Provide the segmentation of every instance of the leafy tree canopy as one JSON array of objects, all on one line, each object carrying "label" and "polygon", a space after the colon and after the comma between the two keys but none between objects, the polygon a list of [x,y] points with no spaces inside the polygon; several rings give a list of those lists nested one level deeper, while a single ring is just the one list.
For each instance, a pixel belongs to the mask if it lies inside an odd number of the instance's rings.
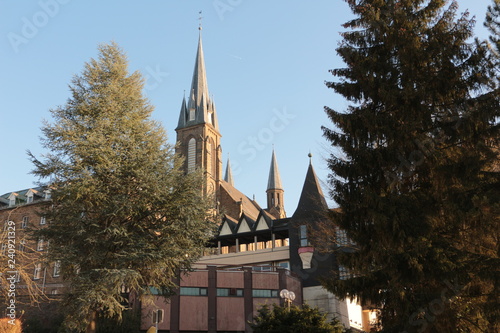
[{"label": "leafy tree canopy", "polygon": [[49,152],[40,159],[29,153],[35,167],[33,174],[48,180],[52,191],[52,207],[45,212],[49,226],[35,233],[51,244],[46,258],[48,262],[59,261],[65,281],[69,284],[65,299],[67,312],[66,323],[68,327],[81,329],[94,323],[96,315],[120,318],[123,310],[130,305],[125,296],[129,293],[139,297],[149,294],[149,287],[154,287],[167,295],[175,287],[172,281],[179,269],[188,269],[201,254],[206,241],[212,234],[212,223],[207,215],[209,204],[202,194],[203,177],[201,173],[184,174],[181,169],[182,162],[174,153],[174,148],[167,143],[165,131],[151,116],[154,108],[142,94],[144,81],[138,71],[129,75],[126,55],[115,43],[99,45],[99,57],[86,63],[82,73],[74,77],[70,86],[71,95],[66,104],[51,110],[54,122],[44,122],[42,144]]}]

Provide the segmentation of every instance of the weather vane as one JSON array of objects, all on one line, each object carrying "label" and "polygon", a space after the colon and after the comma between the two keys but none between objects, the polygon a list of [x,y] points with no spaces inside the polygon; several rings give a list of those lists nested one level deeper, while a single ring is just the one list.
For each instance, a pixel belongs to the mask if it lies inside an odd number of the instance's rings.
[{"label": "weather vane", "polygon": [[202,11],[200,9],[199,14],[199,19],[198,17],[199,23],[199,30],[202,30],[202,17],[203,19],[202,15]]}]

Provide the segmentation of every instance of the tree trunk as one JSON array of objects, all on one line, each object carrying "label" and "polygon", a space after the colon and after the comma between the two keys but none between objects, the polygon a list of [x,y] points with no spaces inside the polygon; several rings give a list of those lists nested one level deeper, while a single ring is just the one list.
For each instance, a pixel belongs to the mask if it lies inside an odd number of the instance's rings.
[{"label": "tree trunk", "polygon": [[95,333],[96,331],[96,311],[93,311],[88,314],[88,325],[86,329],[86,333]]}]

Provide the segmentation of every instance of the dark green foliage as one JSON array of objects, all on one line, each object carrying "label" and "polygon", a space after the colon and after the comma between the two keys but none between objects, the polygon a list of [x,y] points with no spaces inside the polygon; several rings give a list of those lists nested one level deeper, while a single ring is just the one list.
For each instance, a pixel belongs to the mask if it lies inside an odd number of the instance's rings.
[{"label": "dark green foliage", "polygon": [[64,301],[67,327],[74,329],[84,329],[96,316],[120,319],[128,301],[121,293],[125,287],[138,298],[149,294],[149,286],[159,289],[167,296],[174,287],[172,279],[180,269],[188,269],[201,254],[205,244],[212,234],[213,223],[208,219],[209,199],[202,196],[203,174],[194,172],[187,175],[181,171],[182,162],[174,153],[174,147],[167,144],[166,135],[162,127],[150,118],[153,108],[142,95],[143,79],[138,72],[128,74],[126,55],[115,44],[99,46],[99,58],[86,64],[82,74],[75,76],[70,87],[72,95],[65,105],[51,111],[55,123],[44,123],[42,144],[49,150],[42,161],[30,154],[35,166],[34,174],[49,180],[52,191],[52,206],[44,213],[49,222],[48,227],[36,232],[35,237],[42,237],[51,244],[46,259],[49,263],[60,259],[63,278],[70,284]]},{"label": "dark green foliage", "polygon": [[307,305],[300,307],[293,305],[289,308],[285,306],[280,306],[274,305],[272,311],[268,305],[263,305],[258,311],[258,315],[254,318],[254,322],[250,324],[254,332],[259,333],[280,333],[284,332],[293,333],[341,333],[345,331],[343,327],[337,320],[330,324],[326,320],[326,314],[322,314],[318,308],[312,308]]},{"label": "dark green foliage", "polygon": [[343,32],[343,40],[337,50],[347,67],[330,71],[338,80],[326,84],[352,103],[345,112],[325,108],[335,128],[324,128],[325,137],[341,152],[329,159],[331,195],[341,208],[332,223],[340,226],[355,244],[355,251],[339,253],[339,263],[350,271],[351,278],[344,280],[332,279],[325,281],[325,287],[342,298],[355,297],[363,304],[370,304],[379,310],[383,332],[498,332],[500,321],[498,314],[499,246],[500,228],[499,219],[498,120],[500,109],[493,64],[485,43],[471,41],[473,24],[466,13],[457,18],[457,2],[452,2],[448,7],[445,0],[347,0],[356,17],[343,26],[351,31]]},{"label": "dark green foliage", "polygon": [[118,321],[112,318],[101,317],[97,319],[97,333],[136,333],[140,331],[141,318],[141,314],[140,309],[132,309],[124,311],[122,320]]},{"label": "dark green foliage", "polygon": [[64,315],[62,313],[59,300],[54,300],[50,302],[41,302],[37,307],[25,307],[25,309],[22,313],[22,317],[23,333],[58,333],[64,319]]}]

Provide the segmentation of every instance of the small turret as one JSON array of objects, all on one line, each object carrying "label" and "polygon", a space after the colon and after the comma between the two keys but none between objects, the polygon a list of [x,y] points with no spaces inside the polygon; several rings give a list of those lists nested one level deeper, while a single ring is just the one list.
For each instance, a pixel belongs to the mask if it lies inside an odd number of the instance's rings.
[{"label": "small turret", "polygon": [[278,169],[278,165],[274,149],[273,149],[270,169],[267,190],[266,189],[267,197],[267,211],[277,218],[282,218],[286,217],[286,213],[284,207],[284,191],[281,182],[280,174]]}]

